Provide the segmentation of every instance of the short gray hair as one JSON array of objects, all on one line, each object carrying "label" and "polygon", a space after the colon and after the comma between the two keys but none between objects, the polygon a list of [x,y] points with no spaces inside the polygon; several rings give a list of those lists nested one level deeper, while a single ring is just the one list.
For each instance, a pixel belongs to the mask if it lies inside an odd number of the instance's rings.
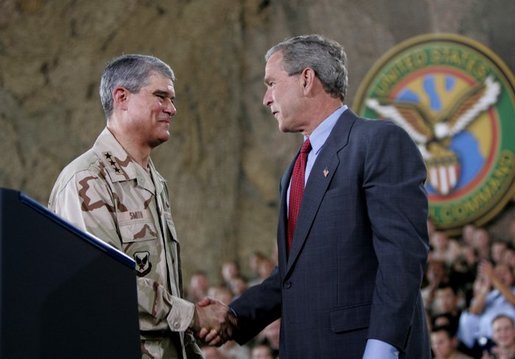
[{"label": "short gray hair", "polygon": [[115,58],[108,63],[102,75],[99,90],[101,102],[106,118],[109,119],[112,114],[113,108],[113,99],[112,92],[114,88],[119,86],[125,88],[132,93],[137,93],[148,83],[148,79],[154,71],[170,79],[175,83],[175,76],[173,70],[165,63],[159,59],[153,56],[137,54],[127,54]]},{"label": "short gray hair", "polygon": [[348,82],[347,58],[344,48],[337,42],[316,34],[312,34],[293,37],[279,43],[268,50],[265,56],[266,62],[275,53],[280,51],[283,56],[283,66],[288,75],[295,75],[300,73],[306,68],[312,68],[321,82],[325,90],[334,97],[338,98],[343,101],[346,94]]}]

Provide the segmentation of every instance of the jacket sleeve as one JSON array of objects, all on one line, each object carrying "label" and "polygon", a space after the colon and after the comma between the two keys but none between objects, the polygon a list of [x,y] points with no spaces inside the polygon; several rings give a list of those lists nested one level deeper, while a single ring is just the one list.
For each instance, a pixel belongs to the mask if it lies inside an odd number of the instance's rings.
[{"label": "jacket sleeve", "polygon": [[238,327],[233,338],[240,344],[244,344],[255,336],[269,324],[277,319],[281,316],[281,282],[278,268],[276,267],[269,278],[268,278],[260,284],[249,288],[239,297],[230,304],[230,308],[234,311],[238,319]]},{"label": "jacket sleeve", "polygon": [[370,136],[375,140],[368,142],[364,165],[363,187],[365,192],[366,203],[373,234],[373,245],[378,261],[378,268],[372,305],[371,318],[368,337],[390,343],[401,350],[405,348],[417,309],[420,304],[420,287],[428,253],[427,214],[427,198],[424,186],[426,175],[425,165],[418,149],[406,132],[396,125],[386,123],[376,127],[377,131]]}]

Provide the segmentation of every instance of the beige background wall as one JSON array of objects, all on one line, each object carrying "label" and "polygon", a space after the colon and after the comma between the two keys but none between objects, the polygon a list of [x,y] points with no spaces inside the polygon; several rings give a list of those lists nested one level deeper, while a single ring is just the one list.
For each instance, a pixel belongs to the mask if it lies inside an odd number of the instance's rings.
[{"label": "beige background wall", "polygon": [[[346,47],[350,63],[350,88],[348,101],[350,105],[360,81],[375,61],[387,50],[401,41],[418,34],[433,32],[448,32],[461,34],[482,42],[503,58],[512,70],[515,64],[514,29],[515,2],[511,0],[361,0],[319,1],[241,0],[0,0],[0,186],[22,190],[45,205],[56,176],[66,163],[89,148],[104,124],[97,93],[100,75],[107,61],[118,54],[136,52],[156,55],[173,66],[178,79],[176,85],[178,112],[172,127],[172,139],[157,150],[152,159],[169,182],[175,219],[183,246],[183,261],[187,275],[196,269],[208,270],[215,279],[220,263],[226,259],[239,258],[245,267],[250,250],[259,249],[271,255],[275,242],[278,179],[300,142],[299,136],[279,134],[275,121],[261,104],[264,87],[262,81],[265,51],[276,42],[296,34],[317,32],[337,40]],[[508,208],[493,225],[499,227],[514,211]]]}]

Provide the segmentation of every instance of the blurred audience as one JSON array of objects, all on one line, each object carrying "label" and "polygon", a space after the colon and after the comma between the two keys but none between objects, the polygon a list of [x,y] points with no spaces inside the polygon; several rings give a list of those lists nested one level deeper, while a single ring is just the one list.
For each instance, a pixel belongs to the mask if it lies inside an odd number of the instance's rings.
[{"label": "blurred audience", "polygon": [[[463,305],[459,305],[463,302],[456,290],[449,282],[445,282],[440,284],[435,293],[435,297],[432,315],[434,319],[433,323],[437,326],[445,324],[451,329],[454,336],[457,333],[459,322]],[[444,323],[437,323],[437,318],[446,318]]]},{"label": "blurred audience", "polygon": [[492,324],[492,328],[494,345],[489,352],[484,351],[482,359],[515,359],[515,323],[513,319],[507,315],[501,314],[493,319]]},{"label": "blurred audience", "polygon": [[503,240],[497,239],[492,241],[491,248],[491,259],[495,265],[496,264],[501,263],[505,252],[508,247],[508,243]]},{"label": "blurred audience", "polygon": [[221,271],[222,279],[225,284],[225,285],[229,286],[232,279],[241,277],[241,274],[239,265],[237,261],[230,260],[223,263],[222,266]]},{"label": "blurred audience", "polygon": [[431,335],[431,345],[433,353],[434,358],[439,359],[470,359],[472,358],[460,352],[457,348],[459,344],[455,335],[449,327],[443,326],[432,328]]},{"label": "blurred audience", "polygon": [[249,287],[255,285],[259,284],[264,280],[269,277],[273,270],[275,266],[274,262],[269,258],[265,256],[263,256],[257,261],[255,270],[257,275],[253,280],[249,281],[248,285]]},{"label": "blurred audience", "polygon": [[430,313],[434,313],[434,300],[436,291],[440,284],[444,283],[449,281],[448,269],[443,260],[432,258],[430,257],[428,260],[428,264],[422,286],[422,297],[424,302],[424,306]]},{"label": "blurred audience", "polygon": [[208,295],[209,283],[207,274],[203,271],[195,271],[191,276],[188,288],[187,289],[187,299],[192,302],[195,303],[204,298]]},{"label": "blurred audience", "polygon": [[248,285],[246,281],[241,277],[237,277],[230,280],[229,286],[234,296],[234,298],[236,298],[242,294],[248,287]]},{"label": "blurred audience", "polygon": [[260,251],[256,250],[251,253],[248,260],[248,264],[250,271],[249,283],[250,283],[255,280],[259,277],[259,266],[261,261],[267,259],[266,255]]},{"label": "blurred audience", "polygon": [[253,347],[251,353],[251,359],[273,359],[277,358],[272,349],[268,344],[264,343],[260,344],[258,344]]},{"label": "blurred audience", "polygon": [[430,236],[430,244],[431,248],[430,257],[436,259],[444,261],[447,266],[451,266],[455,261],[460,254],[460,247],[456,240],[450,239],[444,232],[436,231]]},{"label": "blurred audience", "polygon": [[469,308],[461,314],[458,335],[460,339],[471,351],[476,357],[492,345],[492,331],[491,322],[497,315],[504,314],[515,320],[515,293],[513,269],[501,263],[494,267],[487,261],[482,261],[479,266],[477,278],[474,283],[474,293]]},{"label": "blurred audience", "polygon": [[489,234],[487,230],[483,228],[478,228],[473,232],[472,243],[473,248],[477,251],[477,254],[480,260],[489,259],[490,257],[490,245],[491,239]]},{"label": "blurred audience", "polygon": [[202,346],[202,352],[204,356],[204,359],[227,359],[219,349],[215,347],[208,346],[204,346],[203,348]]},{"label": "blurred audience", "polygon": [[279,319],[267,325],[257,337],[258,342],[262,342],[267,343],[271,349],[275,356],[279,354],[279,347],[280,343],[279,339],[280,331],[280,319]]}]

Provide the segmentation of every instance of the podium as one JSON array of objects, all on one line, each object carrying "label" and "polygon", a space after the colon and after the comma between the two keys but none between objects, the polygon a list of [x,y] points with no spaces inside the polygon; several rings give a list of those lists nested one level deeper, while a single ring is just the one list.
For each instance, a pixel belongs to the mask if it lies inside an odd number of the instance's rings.
[{"label": "podium", "polygon": [[28,358],[75,358],[141,358],[140,348],[135,263],[130,257],[68,223],[23,193],[12,190],[0,188],[0,358]]}]

